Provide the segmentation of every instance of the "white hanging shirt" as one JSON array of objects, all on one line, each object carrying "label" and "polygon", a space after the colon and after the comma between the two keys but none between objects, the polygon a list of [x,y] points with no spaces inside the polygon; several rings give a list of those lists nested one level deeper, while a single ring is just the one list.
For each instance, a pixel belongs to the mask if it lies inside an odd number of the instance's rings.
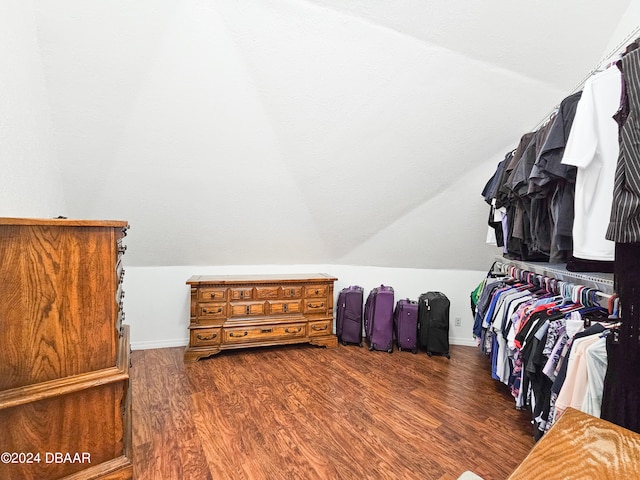
[{"label": "white hanging shirt", "polygon": [[588,260],[609,261],[614,260],[615,243],[605,238],[610,217],[615,173],[619,153],[618,132],[618,124],[613,118],[620,105],[622,76],[618,68],[612,67],[588,79],[584,87],[582,96],[577,106],[576,113],[564,153],[562,164],[577,166],[573,234],[573,254],[576,258]]}]

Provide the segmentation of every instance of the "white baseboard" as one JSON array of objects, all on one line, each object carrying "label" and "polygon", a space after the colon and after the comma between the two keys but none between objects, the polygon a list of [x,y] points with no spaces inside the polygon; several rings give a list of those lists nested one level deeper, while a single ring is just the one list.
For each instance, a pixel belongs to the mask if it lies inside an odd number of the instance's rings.
[{"label": "white baseboard", "polygon": [[[189,338],[185,338],[183,339],[178,339],[154,341],[131,342],[131,346],[132,350],[141,350],[161,348],[184,347],[188,346]],[[461,338],[450,338],[450,345],[471,346],[477,346],[475,339]]]},{"label": "white baseboard", "polygon": [[468,346],[472,346],[476,348],[477,344],[475,339],[463,338],[450,338],[449,342],[450,342],[451,345]]},{"label": "white baseboard", "polygon": [[189,342],[189,338],[187,336],[186,338],[180,339],[165,340],[153,341],[131,342],[131,350],[141,350],[162,348],[183,347],[187,346]]}]

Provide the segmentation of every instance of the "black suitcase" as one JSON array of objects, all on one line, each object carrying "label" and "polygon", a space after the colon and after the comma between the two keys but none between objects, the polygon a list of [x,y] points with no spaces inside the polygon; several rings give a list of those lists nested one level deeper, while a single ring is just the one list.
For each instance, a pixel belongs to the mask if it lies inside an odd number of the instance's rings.
[{"label": "black suitcase", "polygon": [[357,344],[362,347],[363,304],[363,288],[355,285],[344,288],[339,292],[336,310],[336,334],[340,342],[344,345],[348,343]]},{"label": "black suitcase", "polygon": [[449,346],[449,323],[450,301],[442,292],[427,292],[419,295],[418,314],[418,338],[420,346],[424,349],[429,356],[433,354],[443,355],[450,359]]}]

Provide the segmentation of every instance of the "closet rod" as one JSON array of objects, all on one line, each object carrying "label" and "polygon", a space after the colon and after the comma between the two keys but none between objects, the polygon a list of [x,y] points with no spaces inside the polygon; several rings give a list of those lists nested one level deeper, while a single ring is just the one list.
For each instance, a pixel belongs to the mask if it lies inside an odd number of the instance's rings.
[{"label": "closet rod", "polygon": [[509,259],[499,256],[496,256],[495,261],[503,265],[511,265],[525,271],[530,271],[537,274],[557,279],[566,283],[578,284],[601,291],[603,298],[609,298],[614,292],[613,274],[605,274],[585,272],[572,272],[567,270],[565,264],[535,263]]},{"label": "closet rod", "polygon": [[[595,287],[591,286],[587,286],[580,283],[570,282],[552,277],[548,275],[545,275],[528,270],[524,270],[512,264],[504,263],[506,264],[500,264],[500,262],[496,262],[502,274],[509,275],[512,271],[513,268],[517,269],[520,273],[525,274],[532,273],[535,275],[545,277],[550,279],[552,278],[558,280],[559,284],[563,284],[568,285],[572,287],[583,287],[590,290],[596,296],[602,299],[608,300],[616,295],[612,294],[605,293]],[[526,280],[522,276],[518,278],[521,280]]]},{"label": "closet rod", "polygon": [[[575,93],[581,89],[589,78],[602,69],[603,65],[613,57],[623,51],[640,33],[640,25],[638,25],[620,42],[606,55],[602,57],[598,64],[587,73],[583,78],[564,98]],[[536,131],[546,123],[558,109],[561,103],[557,103],[553,108],[535,127],[532,131]]]}]

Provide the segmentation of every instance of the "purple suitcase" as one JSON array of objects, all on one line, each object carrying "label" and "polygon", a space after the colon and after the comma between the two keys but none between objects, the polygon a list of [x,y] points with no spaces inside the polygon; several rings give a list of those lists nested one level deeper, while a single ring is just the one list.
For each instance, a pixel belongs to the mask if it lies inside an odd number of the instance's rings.
[{"label": "purple suitcase", "polygon": [[393,353],[393,323],[394,303],[394,291],[392,287],[382,285],[371,290],[367,298],[365,305],[364,321],[365,325],[365,332],[369,345],[370,350],[379,350]]},{"label": "purple suitcase", "polygon": [[344,345],[348,343],[357,344],[362,347],[363,302],[363,296],[364,288],[355,285],[344,288],[339,292],[336,310],[336,333],[340,342]]},{"label": "purple suitcase", "polygon": [[394,329],[398,350],[411,350],[415,355],[418,350],[417,333],[418,323],[418,302],[407,299],[402,299],[397,302],[394,314]]}]

